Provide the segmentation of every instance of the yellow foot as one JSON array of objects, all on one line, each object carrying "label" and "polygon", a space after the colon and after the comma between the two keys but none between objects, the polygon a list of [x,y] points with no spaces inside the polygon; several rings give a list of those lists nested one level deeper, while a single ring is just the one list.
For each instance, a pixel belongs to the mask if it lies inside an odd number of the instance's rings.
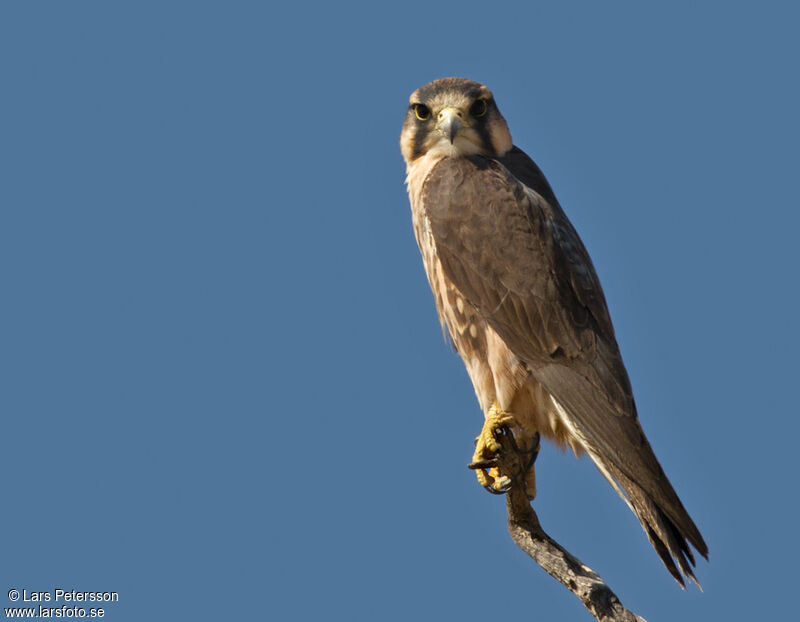
[{"label": "yellow foot", "polygon": [[499,438],[514,420],[512,415],[504,411],[495,403],[488,411],[481,433],[476,439],[476,447],[473,457],[472,467],[476,469],[476,475],[481,485],[492,492],[504,492],[511,483],[511,479],[500,471],[497,454],[502,448]]},{"label": "yellow foot", "polygon": [[490,492],[500,494],[506,492],[517,478],[524,473],[525,490],[529,498],[533,499],[536,493],[535,476],[533,464],[539,448],[538,433],[532,437],[520,430],[517,425],[513,425],[520,438],[526,441],[522,447],[518,446],[511,428],[515,421],[512,415],[504,411],[495,403],[487,414],[482,431],[476,440],[476,448],[470,468],[475,469],[479,483]]}]

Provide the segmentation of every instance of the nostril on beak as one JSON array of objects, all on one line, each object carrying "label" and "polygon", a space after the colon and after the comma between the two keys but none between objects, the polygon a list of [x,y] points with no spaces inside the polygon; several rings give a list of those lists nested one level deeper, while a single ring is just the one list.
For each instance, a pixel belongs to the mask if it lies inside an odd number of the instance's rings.
[{"label": "nostril on beak", "polygon": [[437,122],[437,129],[442,134],[453,144],[455,138],[464,124],[463,113],[457,109],[452,107],[446,108],[439,112]]}]

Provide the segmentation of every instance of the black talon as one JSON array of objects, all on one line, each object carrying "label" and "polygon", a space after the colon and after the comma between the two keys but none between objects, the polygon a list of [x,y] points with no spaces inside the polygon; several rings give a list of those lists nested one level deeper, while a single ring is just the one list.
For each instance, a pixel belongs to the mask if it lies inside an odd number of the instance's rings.
[{"label": "black talon", "polygon": [[540,449],[540,434],[537,432],[534,438],[533,444],[529,450],[523,451],[518,451],[518,453],[530,453],[532,456],[531,465],[535,461]]},{"label": "black talon", "polygon": [[474,470],[489,468],[494,467],[498,465],[498,458],[492,458],[490,459],[471,463],[467,465],[469,469]]},{"label": "black talon", "polygon": [[492,494],[497,495],[502,495],[507,493],[510,488],[511,484],[509,482],[509,485],[500,489],[496,489],[490,485],[483,486],[485,490],[486,490]]},{"label": "black talon", "polygon": [[[502,426],[495,431],[508,437],[512,449],[517,455],[526,454],[530,454],[530,458],[526,466],[510,477],[508,483],[501,488],[496,488],[491,485],[486,485],[482,487],[493,495],[501,495],[506,494],[521,475],[526,473],[534,464],[540,449],[540,434],[537,432],[534,438],[534,442],[529,450],[520,451],[513,434],[506,426]],[[468,468],[475,470],[497,466],[499,460],[495,457],[488,460],[480,461],[469,464]]]}]

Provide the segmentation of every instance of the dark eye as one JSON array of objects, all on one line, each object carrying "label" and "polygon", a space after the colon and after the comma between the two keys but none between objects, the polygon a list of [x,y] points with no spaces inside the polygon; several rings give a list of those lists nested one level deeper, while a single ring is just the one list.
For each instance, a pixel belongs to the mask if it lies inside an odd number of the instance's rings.
[{"label": "dark eye", "polygon": [[477,118],[483,117],[487,113],[488,109],[488,105],[486,100],[480,99],[474,102],[470,109],[470,114]]},{"label": "dark eye", "polygon": [[422,121],[429,119],[431,114],[430,109],[426,106],[422,104],[415,104],[413,107],[416,118]]}]

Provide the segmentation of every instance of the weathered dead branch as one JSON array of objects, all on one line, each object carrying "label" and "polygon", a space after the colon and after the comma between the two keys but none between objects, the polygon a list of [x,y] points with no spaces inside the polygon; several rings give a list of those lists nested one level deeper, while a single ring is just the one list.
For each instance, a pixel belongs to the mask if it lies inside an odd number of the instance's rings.
[{"label": "weathered dead branch", "polygon": [[507,494],[508,528],[514,542],[548,573],[578,597],[594,617],[601,622],[646,622],[644,619],[627,610],[600,576],[573,556],[544,532],[525,492],[523,478],[519,478],[512,485]]}]

